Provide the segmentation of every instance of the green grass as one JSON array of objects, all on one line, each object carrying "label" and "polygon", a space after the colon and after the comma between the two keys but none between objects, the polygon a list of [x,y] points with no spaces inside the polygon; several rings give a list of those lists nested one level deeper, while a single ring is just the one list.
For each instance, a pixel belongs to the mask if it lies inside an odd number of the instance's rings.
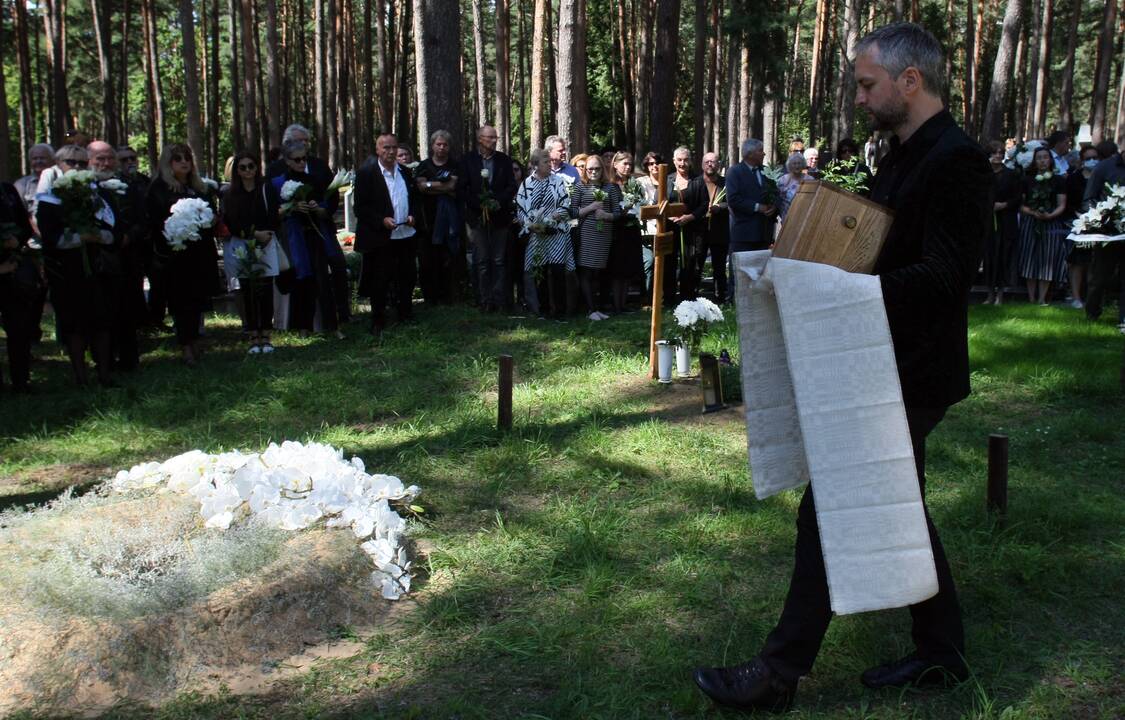
[{"label": "green grass", "polygon": [[[197,370],[180,367],[166,344],[119,390],[79,393],[69,387],[62,357],[48,354],[35,381],[51,388],[30,399],[5,397],[0,427],[0,474],[16,478],[3,487],[11,499],[63,482],[72,466],[122,467],[189,449],[260,448],[271,440],[315,438],[362,456],[369,470],[393,473],[423,488],[426,511],[414,534],[424,549],[412,612],[391,631],[357,629],[367,648],[355,658],[323,662],[261,697],[183,695],[157,709],[124,704],[105,715],[112,718],[699,718],[719,716],[690,682],[693,665],[741,662],[756,651],[781,610],[791,564],[796,491],[758,502],[747,478],[744,425],[733,411],[702,418],[677,406],[696,396],[642,381],[648,316],[638,313],[601,323],[513,320],[462,309],[423,310],[418,324],[392,329],[377,347],[354,325],[343,342],[282,336],[274,357],[246,358],[228,320],[212,332],[216,345]],[[904,610],[843,617],[833,622],[811,677],[802,682],[791,718],[1118,718],[1125,715],[1124,533],[1125,399],[1117,386],[1123,339],[1110,323],[1087,324],[1072,310],[1012,305],[973,308],[970,326],[975,395],[953,409],[928,443],[928,498],[959,584],[974,680],[946,693],[868,692],[855,681],[861,670],[909,649],[909,620]],[[984,512],[988,434],[994,431],[1011,438],[1010,512],[1002,525]],[[516,357],[515,429],[507,435],[495,431],[496,355]],[[733,322],[713,333],[705,349],[738,348]]]}]

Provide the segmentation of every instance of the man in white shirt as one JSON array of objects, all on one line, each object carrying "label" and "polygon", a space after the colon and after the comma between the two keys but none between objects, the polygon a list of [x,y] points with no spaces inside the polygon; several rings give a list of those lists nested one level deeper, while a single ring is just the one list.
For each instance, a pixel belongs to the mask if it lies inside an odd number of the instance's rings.
[{"label": "man in white shirt", "polygon": [[363,256],[359,294],[370,298],[372,305],[372,334],[380,335],[385,325],[385,309],[390,281],[394,278],[395,295],[394,300],[399,321],[406,322],[413,319],[411,300],[416,279],[416,250],[414,220],[415,190],[410,170],[396,161],[398,145],[394,135],[387,134],[379,137],[376,144],[376,159],[368,161],[357,173],[354,200],[357,225],[354,250]]}]

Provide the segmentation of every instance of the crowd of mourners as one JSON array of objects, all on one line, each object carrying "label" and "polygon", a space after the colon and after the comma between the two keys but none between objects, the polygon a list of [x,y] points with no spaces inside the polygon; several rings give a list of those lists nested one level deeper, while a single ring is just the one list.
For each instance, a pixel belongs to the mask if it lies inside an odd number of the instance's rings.
[{"label": "crowd of mourners", "polygon": [[[379,136],[373,155],[356,172],[346,200],[354,220],[354,238],[337,230],[341,197],[328,164],[313,155],[309,130],[292,124],[264,168],[255,152],[242,151],[227,160],[222,183],[201,176],[192,148],[181,142],[164,146],[151,178],[141,172],[136,151],[75,135],[59,150],[41,143],[27,150],[31,174],[0,186],[0,312],[6,334],[11,390],[29,389],[32,345],[40,340],[45,302],[53,309],[56,337],[66,350],[78,385],[88,384],[87,353],[93,358],[98,383],[113,386],[113,373],[133,371],[139,364],[142,333],[174,332],[184,364],[198,364],[205,316],[217,296],[235,292],[250,355],[274,353],[273,330],[336,335],[353,316],[353,288],[371,303],[370,332],[379,337],[391,322],[412,322],[418,293],[425,305],[471,302],[487,313],[527,313],[544,319],[597,321],[647,305],[652,295],[656,219],[641,219],[641,208],[665,199],[680,210],[667,218],[673,237],[661,280],[665,305],[701,294],[709,261],[711,294],[719,304],[732,301],[729,253],[769,248],[802,182],[850,175],[849,187],[864,193],[887,143],[872,136],[862,147],[849,137],[828,153],[794,138],[781,168],[767,168],[761,140],[742,142],[740,160],[727,168],[715,151],[695,160],[687,147],[677,148],[669,159],[650,151],[637,162],[624,150],[570,155],[564,139],[552,135],[522,163],[497,150],[497,130],[479,127],[474,149],[455,157],[451,134],[441,129],[429,136],[427,158],[420,162],[391,134]],[[1114,183],[1125,184],[1125,157],[1111,141],[1072,150],[1069,136],[1059,131],[1028,154],[1014,141],[988,145],[995,179],[995,217],[982,262],[986,302],[998,304],[1024,280],[1029,300],[1043,305],[1069,288],[1069,303],[1097,319],[1110,281],[1122,265],[1122,242],[1088,250],[1067,239],[1070,221]],[[52,188],[57,179],[74,170],[91,170],[98,180],[116,178],[119,186],[98,185],[86,228],[72,229]],[[164,225],[177,201],[195,198],[214,207],[214,223],[180,249],[169,242]],[[659,167],[671,161],[665,188],[659,189]],[[290,195],[298,182],[304,194]]]}]

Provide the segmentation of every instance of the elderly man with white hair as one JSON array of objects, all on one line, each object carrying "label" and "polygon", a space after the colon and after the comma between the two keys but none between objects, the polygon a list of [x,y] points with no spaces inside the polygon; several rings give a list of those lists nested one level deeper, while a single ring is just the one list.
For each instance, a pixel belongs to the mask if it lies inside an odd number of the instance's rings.
[{"label": "elderly man with white hair", "polygon": [[766,179],[762,172],[762,165],[764,158],[764,145],[760,139],[748,139],[742,143],[741,150],[742,161],[728,169],[726,176],[727,199],[730,211],[730,253],[768,249],[774,238],[774,223],[776,216],[776,207],[765,202]]},{"label": "elderly man with white hair", "polygon": [[54,149],[51,145],[44,143],[38,143],[28,148],[28,158],[30,173],[16,180],[14,185],[20,196],[27,211],[33,214],[38,182],[42,172],[54,164]]}]

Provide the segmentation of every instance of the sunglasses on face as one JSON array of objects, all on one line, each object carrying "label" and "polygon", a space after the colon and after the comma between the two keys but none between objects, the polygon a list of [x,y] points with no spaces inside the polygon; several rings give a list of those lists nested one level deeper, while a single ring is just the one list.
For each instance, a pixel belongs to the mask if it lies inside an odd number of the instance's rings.
[{"label": "sunglasses on face", "polygon": [[62,163],[71,167],[84,168],[88,167],[88,161],[80,160],[65,159],[60,161]]}]

